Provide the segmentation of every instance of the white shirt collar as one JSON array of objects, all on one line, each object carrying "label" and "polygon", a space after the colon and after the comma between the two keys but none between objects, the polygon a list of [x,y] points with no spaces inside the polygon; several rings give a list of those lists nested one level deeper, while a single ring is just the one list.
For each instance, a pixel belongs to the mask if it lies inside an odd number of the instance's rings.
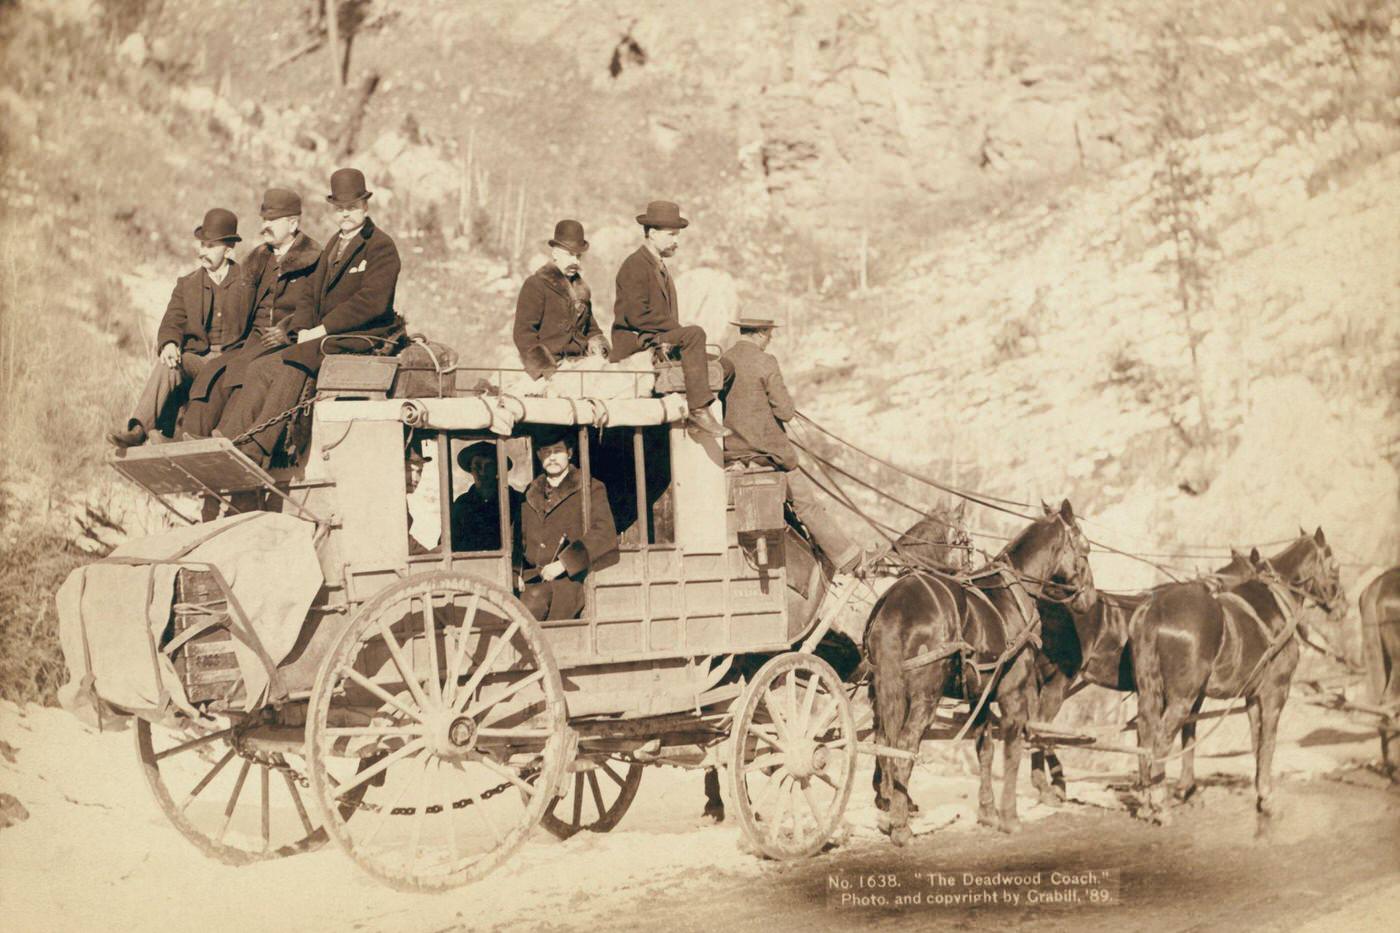
[{"label": "white shirt collar", "polygon": [[227,275],[232,264],[226,259],[217,272],[206,270],[207,274],[215,284],[221,284]]}]

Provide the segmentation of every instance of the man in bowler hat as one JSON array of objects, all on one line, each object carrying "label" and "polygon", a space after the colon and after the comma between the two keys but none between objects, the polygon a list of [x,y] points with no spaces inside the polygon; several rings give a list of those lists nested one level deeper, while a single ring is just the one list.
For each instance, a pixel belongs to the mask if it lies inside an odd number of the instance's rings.
[{"label": "man in bowler hat", "polygon": [[624,260],[617,273],[611,360],[617,362],[641,350],[665,345],[679,348],[691,425],[708,434],[723,437],[729,433],[707,410],[714,397],[708,385],[705,331],[697,325],[680,325],[676,287],[665,261],[678,250],[680,232],[690,222],[681,216],[678,204],[665,201],[651,201],[644,214],[635,217],[643,229],[643,244]]},{"label": "man in bowler hat", "polygon": [[270,188],[264,193],[260,207],[262,242],[247,255],[242,266],[240,312],[247,319],[248,332],[230,351],[206,366],[192,384],[183,430],[193,436],[208,436],[220,420],[234,390],[243,385],[249,367],[256,359],[276,352],[291,344],[287,326],[309,284],[320,257],[321,245],[301,231],[302,200],[296,192],[285,188]]},{"label": "man in bowler hat", "polygon": [[[372,193],[367,190],[363,173],[353,168],[341,168],[332,174],[327,200],[334,206],[339,232],[326,244],[285,331],[294,344],[273,355],[257,359],[249,368],[242,387],[226,411],[217,433],[234,438],[296,406],[308,381],[316,376],[326,353],[393,353],[403,341],[404,323],[394,310],[394,297],[401,264],[394,241],[368,217],[367,210]],[[279,444],[286,427],[285,421],[262,428],[242,444],[241,449],[254,460],[266,466]]]},{"label": "man in bowler hat", "polygon": [[732,322],[739,330],[739,337],[722,360],[729,379],[725,392],[725,424],[733,431],[724,441],[724,458],[727,464],[744,464],[780,470],[786,474],[787,497],[793,511],[838,572],[854,571],[865,554],[843,531],[819,500],[817,488],[799,469],[798,450],[785,433],[784,424],[796,416],[796,408],[784,384],[777,359],[766,351],[777,323],[769,318],[744,317]]},{"label": "man in bowler hat", "polygon": [[[522,560],[522,602],[538,620],[568,619],[577,616],[583,606],[585,593],[584,579],[592,566],[619,546],[605,485],[593,478],[585,491],[580,471],[570,463],[576,429],[558,428],[542,431],[536,438],[536,452],[542,471],[526,489],[520,517]],[[588,505],[588,522],[584,517],[585,498]]]},{"label": "man in bowler hat", "polygon": [[563,360],[587,355],[606,356],[610,348],[593,316],[590,289],[580,275],[580,259],[589,247],[580,222],[566,218],[558,222],[548,244],[551,259],[525,280],[518,295],[513,332],[513,338],[525,369],[533,380],[552,374]]},{"label": "man in bowler hat", "polygon": [[106,435],[112,444],[124,448],[142,444],[157,431],[171,438],[186,389],[212,359],[242,336],[244,321],[236,305],[238,277],[232,251],[239,240],[236,214],[223,208],[211,208],[205,215],[202,223],[194,231],[200,267],[178,279],[157,332],[157,358],[143,389],[124,426]]}]

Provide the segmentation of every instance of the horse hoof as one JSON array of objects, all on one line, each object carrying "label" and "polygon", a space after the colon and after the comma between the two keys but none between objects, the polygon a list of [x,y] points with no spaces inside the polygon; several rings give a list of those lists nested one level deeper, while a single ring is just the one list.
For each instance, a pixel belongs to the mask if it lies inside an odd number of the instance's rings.
[{"label": "horse hoof", "polygon": [[1194,784],[1189,787],[1176,789],[1173,794],[1174,800],[1177,805],[1195,808],[1202,806],[1204,802],[1204,788]]},{"label": "horse hoof", "polygon": [[1047,787],[1040,789],[1038,797],[1038,802],[1045,806],[1054,808],[1059,807],[1065,803],[1067,798],[1065,792],[1058,788]]},{"label": "horse hoof", "polygon": [[1167,808],[1163,807],[1155,807],[1150,814],[1150,821],[1154,824],[1161,827],[1167,827],[1171,825],[1172,821],[1171,811]]},{"label": "horse hoof", "polygon": [[1011,816],[1000,821],[999,826],[1000,831],[1007,834],[1014,834],[1020,831],[1022,825],[1017,817]]},{"label": "horse hoof", "polygon": [[1275,800],[1271,798],[1261,798],[1257,804],[1257,811],[1260,817],[1267,819],[1275,819],[1281,814],[1282,810],[1281,805]]},{"label": "horse hoof", "polygon": [[1001,822],[999,815],[995,811],[989,810],[980,810],[977,821],[979,825],[995,828],[1000,828]]},{"label": "horse hoof", "polygon": [[882,834],[891,835],[892,823],[888,813],[881,811],[877,813],[876,821],[877,827]]},{"label": "horse hoof", "polygon": [[704,808],[703,813],[703,817],[711,820],[716,823],[722,823],[725,818],[725,810],[723,805],[707,804]]},{"label": "horse hoof", "polygon": [[907,826],[902,826],[892,829],[890,836],[891,841],[895,846],[902,847],[906,846],[912,839],[912,833]]}]

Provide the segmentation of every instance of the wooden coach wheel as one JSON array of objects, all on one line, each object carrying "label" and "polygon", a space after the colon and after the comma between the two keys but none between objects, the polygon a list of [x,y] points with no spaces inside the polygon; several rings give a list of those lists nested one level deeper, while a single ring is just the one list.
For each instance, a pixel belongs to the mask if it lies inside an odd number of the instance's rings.
[{"label": "wooden coach wheel", "polygon": [[[479,878],[512,854],[553,803],[560,776],[573,752],[560,676],[538,624],[508,591],[461,573],[440,571],[413,577],[383,592],[363,608],[321,664],[308,711],[307,750],[312,790],[332,838],[369,873],[395,887],[408,890],[440,890]],[[336,762],[382,756],[343,781],[332,776]],[[362,787],[366,789],[353,822],[342,816],[342,801]]]},{"label": "wooden coach wheel", "polygon": [[567,839],[580,831],[607,832],[615,827],[630,807],[638,790],[644,768],[642,764],[580,758],[571,763],[559,786],[559,795],[541,819],[543,827],[559,839]]},{"label": "wooden coach wheel", "polygon": [[185,720],[180,730],[154,725],[141,718],[136,723],[136,746],[144,774],[159,805],[176,828],[204,853],[228,864],[241,865],[315,849],[326,842],[327,835],[303,802],[308,792],[297,784],[305,769],[300,757],[275,754],[240,754],[234,743],[234,732],[227,719],[208,724]]},{"label": "wooden coach wheel", "polygon": [[816,854],[837,832],[853,785],[858,753],[855,722],[849,698],[839,677],[828,663],[812,655],[798,652],[775,656],[760,669],[738,700],[733,727],[730,774],[744,832],[763,853],[774,859],[800,858]]}]

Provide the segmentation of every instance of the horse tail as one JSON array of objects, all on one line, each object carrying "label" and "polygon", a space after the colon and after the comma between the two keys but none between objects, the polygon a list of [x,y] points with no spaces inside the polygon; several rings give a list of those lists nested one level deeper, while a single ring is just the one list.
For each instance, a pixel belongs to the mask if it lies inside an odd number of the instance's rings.
[{"label": "horse tail", "polygon": [[[1138,694],[1137,731],[1139,748],[1151,751],[1158,726],[1163,716],[1165,705],[1165,680],[1156,638],[1158,627],[1156,623],[1155,600],[1149,598],[1134,610],[1127,625],[1128,643],[1131,647],[1132,676]],[[1140,780],[1145,793],[1153,778],[1154,769],[1148,758],[1139,758]]]}]

